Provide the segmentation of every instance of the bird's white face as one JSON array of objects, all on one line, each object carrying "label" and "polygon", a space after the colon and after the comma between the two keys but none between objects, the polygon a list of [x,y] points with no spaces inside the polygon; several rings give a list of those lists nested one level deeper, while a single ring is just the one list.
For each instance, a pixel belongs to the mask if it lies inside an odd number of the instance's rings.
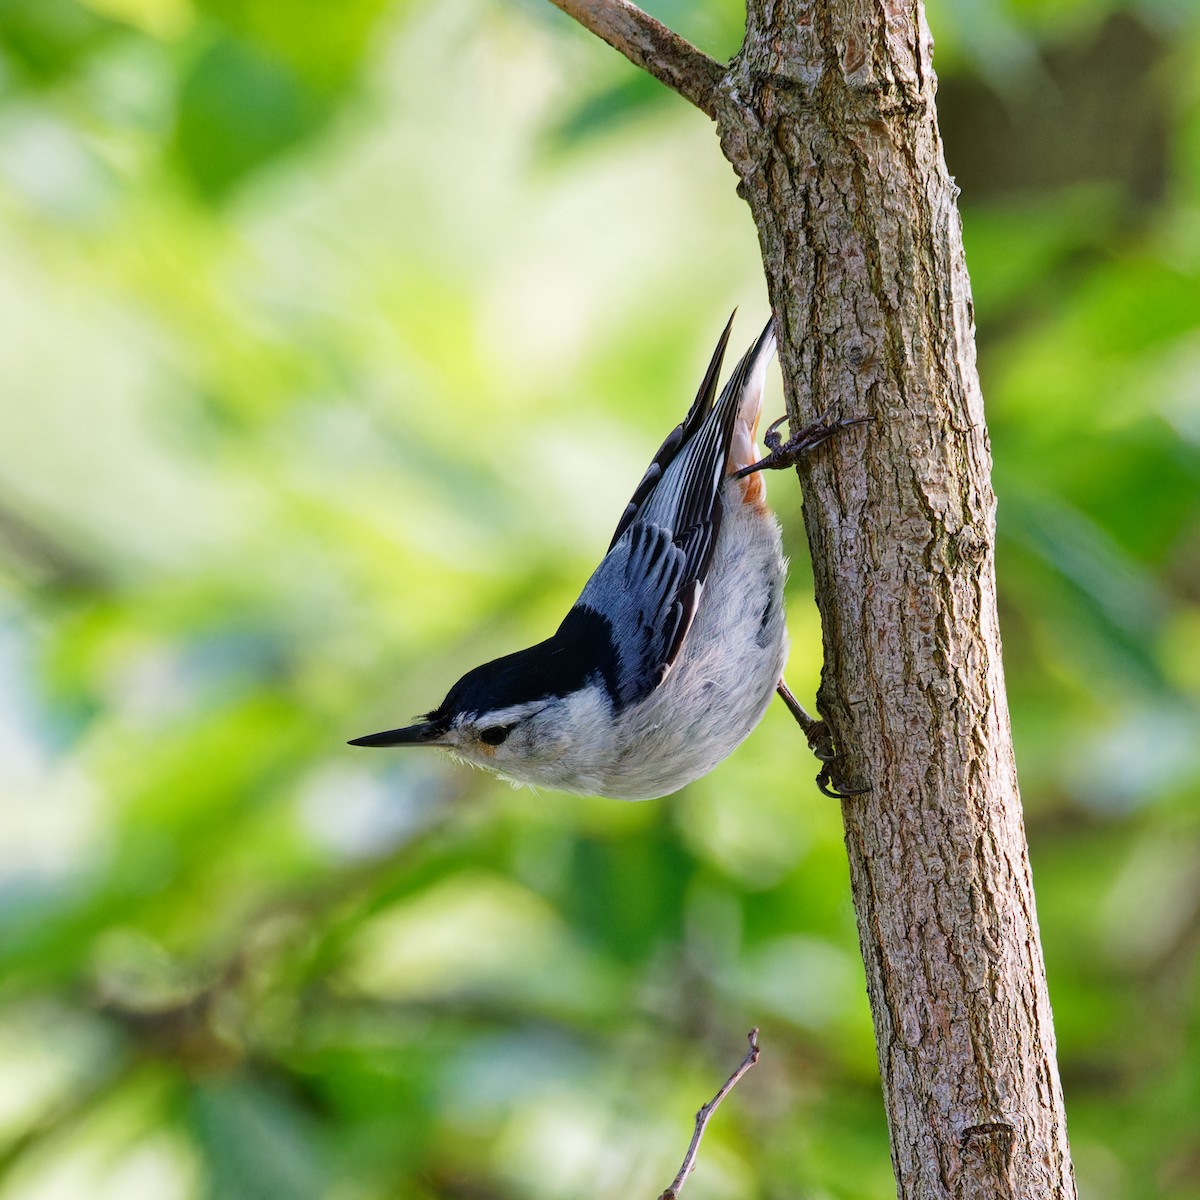
[{"label": "bird's white face", "polygon": [[582,773],[587,774],[594,762],[603,762],[612,755],[611,740],[613,725],[610,703],[601,687],[590,686],[568,697],[556,697],[496,710],[476,716],[456,718],[447,732],[436,743],[462,762],[488,770],[512,782],[576,790],[595,790],[573,782]]},{"label": "bird's white face", "polygon": [[528,766],[535,766],[560,753],[569,736],[569,730],[561,719],[564,706],[560,700],[548,699],[516,705],[477,715],[461,715],[456,717],[447,733],[435,743],[445,748],[455,758],[468,764],[498,773],[525,783]]}]

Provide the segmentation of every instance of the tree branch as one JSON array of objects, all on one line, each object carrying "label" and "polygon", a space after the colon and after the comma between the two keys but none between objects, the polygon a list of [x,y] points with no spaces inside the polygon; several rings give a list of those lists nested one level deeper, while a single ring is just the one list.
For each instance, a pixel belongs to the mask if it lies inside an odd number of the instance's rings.
[{"label": "tree branch", "polygon": [[685,1182],[694,1167],[701,1140],[712,1115],[723,1100],[758,1060],[760,1052],[757,1040],[758,1030],[757,1026],[748,1033],[749,1048],[743,1060],[725,1082],[711,1101],[701,1107],[697,1114],[694,1133],[680,1169],[670,1186],[659,1196],[658,1200],[677,1200]]},{"label": "tree branch", "polygon": [[627,0],[550,0],[553,4],[656,78],[714,119],[716,114],[715,90],[726,69],[658,21]]}]

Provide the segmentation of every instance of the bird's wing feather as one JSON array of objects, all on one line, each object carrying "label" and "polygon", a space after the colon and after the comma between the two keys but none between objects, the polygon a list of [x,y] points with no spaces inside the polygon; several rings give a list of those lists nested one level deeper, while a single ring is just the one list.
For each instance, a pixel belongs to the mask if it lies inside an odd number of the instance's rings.
[{"label": "bird's wing feather", "polygon": [[677,545],[669,529],[636,520],[594,573],[576,606],[602,615],[610,625],[612,643],[619,648],[614,700],[621,707],[641,699],[665,678],[692,621],[703,585],[699,579],[689,577],[689,547]]},{"label": "bird's wing feather", "polygon": [[729,328],[724,331],[695,403],[685,420],[664,443],[621,520],[611,549],[589,580],[576,605],[598,613],[609,622],[619,654],[616,702],[623,707],[645,697],[663,680],[672,667],[697,610],[720,527],[722,509],[720,495],[730,443],[747,381],[755,377],[760,355],[769,349],[770,323],[738,365],[714,406],[713,395]]},{"label": "bird's wing feather", "polygon": [[630,500],[619,521],[609,546],[610,551],[621,537],[682,447],[693,438],[712,409],[721,368],[735,315],[731,315],[720,337],[695,399],[685,418],[667,437],[657,452]]}]

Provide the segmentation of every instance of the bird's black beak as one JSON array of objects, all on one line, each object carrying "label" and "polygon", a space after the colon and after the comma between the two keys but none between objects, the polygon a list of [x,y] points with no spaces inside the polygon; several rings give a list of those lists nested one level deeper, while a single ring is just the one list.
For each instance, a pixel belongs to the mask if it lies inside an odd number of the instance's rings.
[{"label": "bird's black beak", "polygon": [[388,731],[381,732],[350,740],[347,744],[356,746],[373,747],[440,745],[444,729],[433,721],[425,721],[414,725]]}]

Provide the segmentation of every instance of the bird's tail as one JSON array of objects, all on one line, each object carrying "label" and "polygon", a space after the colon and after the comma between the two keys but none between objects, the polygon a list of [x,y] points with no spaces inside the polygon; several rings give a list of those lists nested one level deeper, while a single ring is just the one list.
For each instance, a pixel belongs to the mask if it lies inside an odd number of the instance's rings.
[{"label": "bird's tail", "polygon": [[[766,370],[776,350],[776,336],[773,316],[767,323],[759,337],[746,353],[738,369],[742,376],[738,415],[735,421],[725,472],[731,474],[758,461],[761,457],[756,442],[761,412]],[[747,502],[762,503],[766,498],[761,472],[756,472],[742,479],[744,497]]]}]

